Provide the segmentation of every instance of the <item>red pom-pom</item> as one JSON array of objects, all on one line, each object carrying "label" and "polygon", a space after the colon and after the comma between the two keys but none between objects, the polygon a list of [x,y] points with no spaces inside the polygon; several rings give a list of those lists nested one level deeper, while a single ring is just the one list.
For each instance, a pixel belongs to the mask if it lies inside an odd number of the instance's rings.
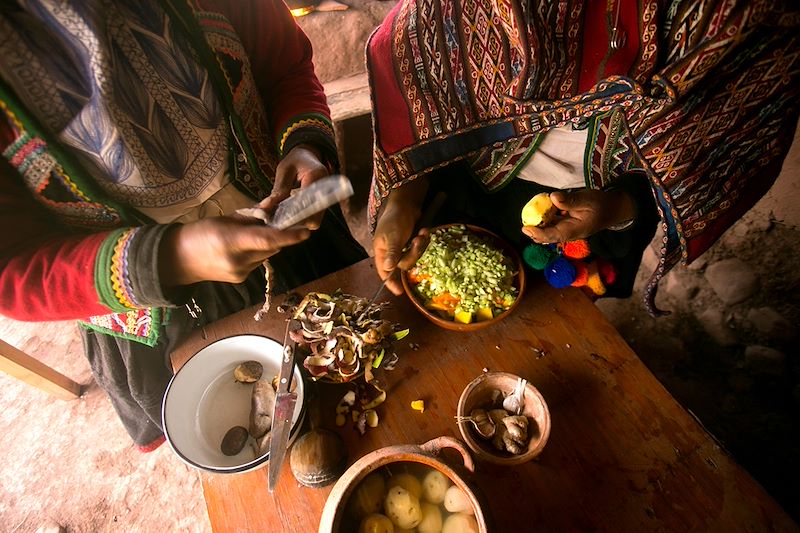
[{"label": "red pom-pom", "polygon": [[617,274],[615,269],[613,265],[609,262],[602,260],[598,260],[597,263],[599,273],[604,284],[609,285],[613,284],[615,282]]},{"label": "red pom-pom", "polygon": [[583,262],[577,261],[571,261],[575,268],[576,272],[576,276],[575,281],[573,281],[571,285],[575,287],[580,287],[586,285],[589,276],[587,267]]},{"label": "red pom-pom", "polygon": [[587,240],[580,240],[570,241],[563,244],[563,254],[567,257],[574,259],[583,259],[589,256],[591,252]]}]

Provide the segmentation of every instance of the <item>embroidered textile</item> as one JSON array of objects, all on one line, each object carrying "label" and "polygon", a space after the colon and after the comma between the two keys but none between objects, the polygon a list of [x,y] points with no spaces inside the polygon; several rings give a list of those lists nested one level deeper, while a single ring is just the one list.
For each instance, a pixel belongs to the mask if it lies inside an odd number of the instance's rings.
[{"label": "embroidered textile", "polygon": [[[372,228],[383,199],[395,188],[435,169],[465,159],[487,191],[497,190],[512,178],[540,133],[572,122],[589,128],[588,185],[601,189],[628,170],[640,170],[649,176],[662,218],[665,237],[661,261],[648,290],[648,305],[652,305],[658,280],[678,261],[690,262],[709,247],[723,231],[756,202],[774,182],[794,134],[800,103],[800,12],[788,1],[677,0],[668,4],[655,0],[621,0],[622,21],[638,21],[638,27],[625,27],[629,38],[618,54],[598,53],[593,49],[601,39],[583,41],[584,35],[601,36],[603,19],[587,17],[595,4],[582,0],[549,1],[485,0],[462,2],[456,0],[402,0],[370,38],[367,55],[376,130],[374,179],[370,199],[370,220]],[[606,77],[591,83],[587,72],[602,72]]]}]

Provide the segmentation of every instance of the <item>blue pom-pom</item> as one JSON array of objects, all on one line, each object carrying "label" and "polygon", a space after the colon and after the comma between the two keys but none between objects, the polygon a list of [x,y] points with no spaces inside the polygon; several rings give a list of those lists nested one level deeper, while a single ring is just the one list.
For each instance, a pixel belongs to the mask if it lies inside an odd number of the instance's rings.
[{"label": "blue pom-pom", "polygon": [[575,267],[566,258],[559,257],[547,264],[544,270],[544,275],[550,285],[556,288],[562,288],[569,287],[575,280],[577,275]]},{"label": "blue pom-pom", "polygon": [[523,259],[530,267],[536,270],[543,270],[547,265],[556,255],[556,251],[552,248],[537,244],[529,244],[523,251]]}]

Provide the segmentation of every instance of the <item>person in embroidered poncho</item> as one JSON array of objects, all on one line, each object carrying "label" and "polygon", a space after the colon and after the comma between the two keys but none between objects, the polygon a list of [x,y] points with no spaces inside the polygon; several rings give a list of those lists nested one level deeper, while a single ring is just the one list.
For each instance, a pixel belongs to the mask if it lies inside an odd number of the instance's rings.
[{"label": "person in embroidered poncho", "polygon": [[106,390],[132,439],[144,451],[163,443],[159,408],[171,373],[167,354],[188,330],[264,299],[264,272],[258,268],[268,257],[275,272],[274,290],[285,290],[366,256],[334,212],[280,232],[256,220],[230,215],[237,209],[258,203],[269,211],[295,187],[304,186],[332,172],[338,163],[326,98],[313,69],[311,45],[280,0],[261,1],[191,0],[144,0],[140,2],[18,0],[0,6],[0,137],[4,151],[0,166],[0,220],[5,229],[0,236],[0,314],[26,321],[81,319],[83,340],[95,379]]},{"label": "person in embroidered poncho", "polygon": [[[674,264],[695,260],[772,186],[794,136],[800,104],[800,9],[791,1],[654,0],[564,1],[479,0],[459,3],[448,0],[401,0],[370,38],[367,49],[375,131],[375,167],[370,198],[370,224],[374,232],[374,252],[381,277],[392,274],[431,188],[475,189],[473,205],[463,212],[479,217],[519,245],[568,241],[588,237],[592,246],[607,253],[621,271],[619,296],[629,296],[643,250],[654,235],[659,214],[664,235],[659,264],[646,290],[645,303],[653,315],[657,283]],[[560,190],[550,194],[564,215],[551,228],[520,227],[520,207],[536,192]],[[401,267],[412,262],[415,254],[405,254]]]}]

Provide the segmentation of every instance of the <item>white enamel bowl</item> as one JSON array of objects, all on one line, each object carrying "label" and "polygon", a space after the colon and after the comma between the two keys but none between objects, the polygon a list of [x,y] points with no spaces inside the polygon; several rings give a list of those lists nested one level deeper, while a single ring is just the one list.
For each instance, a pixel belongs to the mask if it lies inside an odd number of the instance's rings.
[{"label": "white enamel bowl", "polygon": [[[229,429],[238,425],[248,428],[252,385],[236,382],[232,374],[238,364],[251,360],[258,361],[264,368],[263,376],[269,379],[279,374],[282,345],[272,339],[255,335],[240,335],[219,340],[205,347],[187,361],[173,377],[168,385],[162,406],[162,422],[167,441],[179,458],[191,466],[214,473],[237,473],[252,470],[268,463],[269,453],[255,455],[252,437],[240,453],[234,456],[225,456],[220,449],[222,439]],[[293,379],[298,396],[293,418],[290,442],[297,436],[305,415],[305,389],[300,368],[296,366]]]}]

